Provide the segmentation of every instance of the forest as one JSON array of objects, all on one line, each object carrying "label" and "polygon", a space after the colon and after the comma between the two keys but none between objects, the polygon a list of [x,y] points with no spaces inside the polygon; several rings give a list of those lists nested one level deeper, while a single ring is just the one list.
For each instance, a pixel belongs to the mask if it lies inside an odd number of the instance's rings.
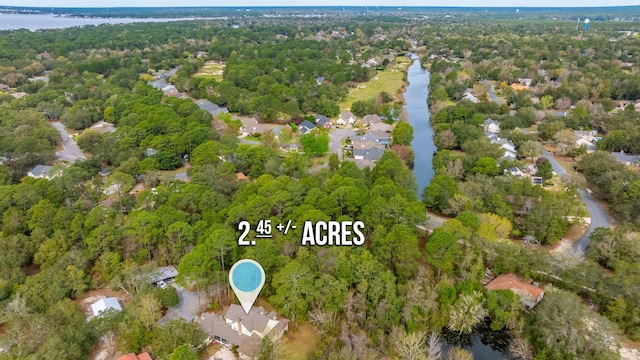
[{"label": "forest", "polygon": [[[600,22],[587,32],[575,32],[575,21],[543,20],[421,19],[396,15],[359,19],[254,19],[253,24],[234,28],[213,20],[102,26],[40,31],[7,31],[0,38],[0,148],[0,349],[0,359],[87,359],[105,338],[115,343],[118,353],[149,351],[155,359],[205,359],[204,333],[194,321],[161,319],[180,300],[173,286],[162,290],[141,280],[140,276],[164,264],[177,266],[179,285],[207,295],[206,311],[219,311],[232,302],[226,272],[240,258],[259,260],[268,277],[260,298],[291,321],[291,334],[308,325],[318,337],[309,359],[473,359],[468,347],[471,334],[484,325],[505,341],[499,350],[516,359],[619,359],[620,345],[640,341],[638,216],[636,211],[640,189],[638,171],[613,161],[609,151],[637,153],[638,115],[633,105],[640,95],[637,33],[638,23]],[[410,50],[420,55],[422,64],[431,71],[429,106],[438,150],[433,160],[434,178],[420,195],[413,173],[396,153],[388,150],[372,168],[359,169],[353,162],[334,159],[324,168],[314,168],[312,155],[282,152],[269,140],[257,145],[238,140],[238,127],[229,121],[222,128],[191,100],[167,96],[147,83],[157,71],[182,67],[167,80],[189,96],[227,107],[234,116],[253,116],[262,123],[294,123],[316,113],[336,117],[340,101],[356,86],[368,81]],[[305,247],[300,244],[302,226],[249,247],[238,247],[238,222],[264,220],[301,224],[306,221],[357,220],[365,222],[364,247]],[[595,231],[585,254],[556,254],[551,251],[587,213],[577,190],[586,185],[607,205],[618,226]],[[489,268],[494,275],[514,273],[545,288],[544,299],[532,309],[522,305],[518,294],[507,290],[488,290],[482,285]],[[124,310],[87,321],[80,305],[87,294],[107,289],[127,299]],[[53,119],[78,132],[77,144],[89,158],[68,163],[55,160],[63,140],[49,123]],[[513,143],[521,158],[502,161],[504,151],[488,140],[482,127],[487,117],[500,122],[500,135]],[[544,146],[553,146],[574,164],[575,175],[559,178],[541,157]],[[603,135],[593,153],[571,143],[574,130],[596,130]],[[503,175],[505,170],[535,163],[547,186],[533,185],[529,179]],[[62,175],[46,180],[24,175],[38,164],[52,165]],[[209,61],[225,64],[222,80],[194,75]],[[281,347],[264,341],[258,359],[286,358]],[[409,145],[414,135],[409,125],[393,132],[394,144]],[[420,229],[431,215],[446,219],[430,234]],[[101,119],[116,126],[114,133],[87,129]],[[188,181],[176,180],[172,171],[188,162]],[[528,91],[512,90],[524,78],[532,79]],[[379,69],[362,65],[372,58],[380,60]],[[237,173],[245,174],[250,181],[238,181]],[[502,102],[489,101],[496,91]],[[372,104],[361,101],[362,113]],[[480,101],[468,101],[469,92]]]}]

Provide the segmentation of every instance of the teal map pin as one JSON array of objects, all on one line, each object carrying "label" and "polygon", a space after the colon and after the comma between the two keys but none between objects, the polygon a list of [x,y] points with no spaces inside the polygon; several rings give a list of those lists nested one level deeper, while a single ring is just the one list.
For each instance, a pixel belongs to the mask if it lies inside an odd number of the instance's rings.
[{"label": "teal map pin", "polygon": [[231,269],[229,275],[229,282],[236,296],[240,302],[246,314],[248,315],[265,282],[265,272],[261,265],[256,261],[249,259],[242,259],[234,264]]}]

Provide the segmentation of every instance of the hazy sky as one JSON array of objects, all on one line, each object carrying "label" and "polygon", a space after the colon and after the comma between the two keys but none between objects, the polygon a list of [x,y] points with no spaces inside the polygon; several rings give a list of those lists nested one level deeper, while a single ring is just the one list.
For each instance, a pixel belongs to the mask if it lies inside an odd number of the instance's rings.
[{"label": "hazy sky", "polygon": [[48,0],[0,0],[0,6],[50,7],[146,7],[151,6],[155,7],[206,6],[329,6],[462,6],[485,7],[525,7],[529,6],[544,7],[586,7],[634,5],[640,5],[640,0],[568,0],[564,1],[550,0],[449,0],[351,0],[347,1],[341,0],[238,0],[229,2],[217,0],[133,0]]}]

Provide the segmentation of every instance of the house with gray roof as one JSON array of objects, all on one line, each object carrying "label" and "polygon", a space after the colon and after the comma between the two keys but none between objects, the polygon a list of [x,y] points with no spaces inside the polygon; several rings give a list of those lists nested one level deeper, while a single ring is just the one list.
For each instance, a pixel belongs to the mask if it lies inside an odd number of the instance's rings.
[{"label": "house with gray roof", "polygon": [[485,132],[498,133],[500,132],[500,123],[490,118],[487,118],[484,122],[484,130]]},{"label": "house with gray roof", "polygon": [[232,304],[223,316],[212,313],[204,313],[195,320],[204,332],[209,334],[210,339],[226,346],[238,346],[237,350],[241,359],[254,359],[258,354],[260,342],[264,337],[268,337],[273,341],[278,340],[289,327],[289,319],[279,318],[274,311],[268,313],[263,307],[252,307],[247,315],[240,305]]},{"label": "house with gray roof", "polygon": [[351,125],[355,123],[356,119],[356,118],[350,111],[341,112],[336,122],[336,124],[341,125],[351,124]]},{"label": "house with gray roof", "polygon": [[637,155],[633,155],[624,153],[624,151],[620,151],[622,152],[612,152],[612,157],[613,155],[616,160],[616,161],[624,165],[628,166],[635,165],[639,165],[640,163],[640,159]]},{"label": "house with gray roof", "polygon": [[374,124],[382,122],[382,119],[376,114],[369,114],[365,116],[359,121],[359,122],[366,126],[370,126]]},{"label": "house with gray roof", "polygon": [[492,142],[498,139],[498,135],[497,133],[485,132],[485,136]]},{"label": "house with gray roof", "polygon": [[28,171],[27,175],[34,178],[40,178],[49,180],[58,176],[60,176],[60,172],[53,172],[51,171],[53,167],[52,166],[42,165],[36,165],[34,168]]},{"label": "house with gray roof", "polygon": [[353,141],[364,142],[369,142],[378,143],[379,138],[378,134],[372,132],[368,132],[364,134],[363,135],[351,137]]},{"label": "house with gray roof", "polygon": [[222,113],[228,113],[228,109],[224,107],[221,107],[207,100],[198,100],[194,102],[200,107],[200,109],[207,111],[213,115],[214,117],[217,116]]},{"label": "house with gray roof", "polygon": [[384,153],[385,147],[376,142],[368,141],[364,142],[360,141],[353,141],[353,153],[354,159],[359,160],[364,160],[377,161]]},{"label": "house with gray roof", "polygon": [[374,131],[370,131],[370,133],[378,138],[378,143],[384,146],[390,145],[391,141],[391,135],[383,131],[375,130]]},{"label": "house with gray roof", "polygon": [[305,134],[310,131],[316,128],[315,125],[310,122],[306,120],[305,120],[299,124],[298,127],[299,130],[301,134]]},{"label": "house with gray roof", "polygon": [[160,267],[153,271],[153,272],[137,276],[136,279],[145,281],[147,283],[152,284],[156,284],[161,281],[172,281],[178,274],[177,269],[173,266],[166,266],[164,267]]},{"label": "house with gray roof", "polygon": [[596,151],[595,138],[597,131],[593,130],[587,131],[579,130],[575,130],[574,133],[576,147],[584,146],[589,154],[593,152]]},{"label": "house with gray roof", "polygon": [[273,134],[275,139],[277,140],[281,134],[283,130],[283,126],[281,125],[279,125],[271,129],[271,131]]},{"label": "house with gray roof", "polygon": [[376,123],[371,125],[369,128],[370,131],[376,131],[391,132],[393,128],[392,126],[383,122],[379,122],[381,123]]},{"label": "house with gray roof", "polygon": [[316,124],[317,125],[324,128],[330,128],[333,123],[332,122],[327,116],[317,114],[315,118]]}]

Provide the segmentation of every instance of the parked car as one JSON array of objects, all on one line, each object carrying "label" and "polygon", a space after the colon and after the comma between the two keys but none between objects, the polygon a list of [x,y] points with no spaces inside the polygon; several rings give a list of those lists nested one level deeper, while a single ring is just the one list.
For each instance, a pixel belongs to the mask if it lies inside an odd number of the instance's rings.
[{"label": "parked car", "polygon": [[157,284],[157,285],[160,289],[164,289],[167,288],[168,285],[163,281],[159,281]]}]

